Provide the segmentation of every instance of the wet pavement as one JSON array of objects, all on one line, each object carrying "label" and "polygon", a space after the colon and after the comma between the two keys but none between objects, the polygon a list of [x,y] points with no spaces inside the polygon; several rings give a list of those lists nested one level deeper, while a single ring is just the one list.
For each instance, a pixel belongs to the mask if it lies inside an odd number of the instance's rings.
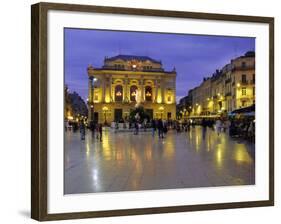
[{"label": "wet pavement", "polygon": [[199,187],[229,186],[236,185],[248,185],[255,184],[255,145],[246,141],[237,139],[230,138],[227,134],[223,133],[218,136],[213,130],[208,129],[204,137],[201,127],[194,127],[188,132],[177,133],[170,130],[164,139],[159,139],[158,136],[152,137],[151,132],[141,132],[138,136],[128,132],[118,133],[111,131],[105,131],[103,134],[103,141],[101,142],[94,137],[91,132],[87,132],[85,141],[80,141],[80,132],[74,133],[69,131],[65,133],[64,194],[104,192],[147,190]]}]

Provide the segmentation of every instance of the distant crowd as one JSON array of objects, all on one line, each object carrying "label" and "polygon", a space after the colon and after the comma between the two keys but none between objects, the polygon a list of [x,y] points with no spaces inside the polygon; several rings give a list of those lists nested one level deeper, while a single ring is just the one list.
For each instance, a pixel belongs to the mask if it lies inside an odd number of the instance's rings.
[{"label": "distant crowd", "polygon": [[[218,136],[222,133],[226,133],[230,136],[236,138],[242,138],[253,141],[255,138],[255,121],[253,117],[251,118],[235,119],[230,117],[228,118],[216,118],[208,119],[204,118],[200,119],[186,119],[182,121],[174,120],[153,119],[149,121],[145,119],[141,122],[140,120],[136,120],[133,122],[125,122],[121,123],[117,122],[114,122],[112,127],[117,133],[121,129],[130,129],[134,135],[138,135],[140,131],[151,132],[152,136],[158,135],[159,139],[163,139],[167,134],[169,130],[175,130],[177,133],[190,131],[190,128],[198,125],[202,126],[202,134],[204,139],[208,128],[215,131]],[[96,138],[102,141],[103,125],[94,122],[90,122],[86,128],[85,122],[72,122],[69,126],[69,124],[64,125],[67,131],[71,125],[71,131],[75,132],[79,130],[81,134],[81,140],[85,140],[86,129],[88,128]]]}]

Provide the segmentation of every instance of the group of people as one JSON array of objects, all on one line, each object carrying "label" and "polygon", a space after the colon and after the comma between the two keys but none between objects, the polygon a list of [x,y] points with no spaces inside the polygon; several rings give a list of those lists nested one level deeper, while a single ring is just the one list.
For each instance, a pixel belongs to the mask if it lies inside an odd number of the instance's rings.
[{"label": "group of people", "polygon": [[[250,139],[254,139],[255,135],[255,123],[254,119],[239,119],[241,120],[233,119],[226,119],[219,118],[215,119],[207,119],[203,118],[201,121],[203,139],[206,137],[207,127],[211,128],[217,133],[218,137],[221,133],[226,132],[232,137],[241,137]],[[153,138],[157,132],[159,139],[163,139],[167,133],[169,128],[174,129],[178,133],[182,131],[188,132],[193,124],[192,120],[187,120],[183,122],[175,121],[166,121],[160,118],[161,119],[152,119],[149,123],[146,121],[141,122],[137,120],[133,123],[129,123],[129,128],[134,128],[134,135],[138,135],[140,128],[143,128],[145,132],[147,127],[151,128]],[[89,128],[93,135],[102,143],[103,131],[103,125],[93,122],[89,122]],[[75,133],[78,129],[80,132],[81,140],[85,140],[86,131],[86,127],[85,122],[81,121],[71,126],[72,126],[72,129]],[[67,131],[69,125],[65,125]],[[114,128],[118,129],[118,125]]]},{"label": "group of people", "polygon": [[[93,122],[90,122],[89,128],[93,135],[96,135],[96,139],[100,140],[101,143],[102,141],[102,126],[103,128],[102,124],[97,124]],[[79,124],[79,128],[80,132],[81,140],[85,140],[86,129],[86,125],[85,125],[84,121],[80,121]]]},{"label": "group of people", "polygon": [[96,139],[97,139],[101,140],[99,141],[102,142],[103,132],[103,125],[101,123],[99,124],[92,121],[91,121],[89,125],[89,128],[94,136],[96,133]]},{"label": "group of people", "polygon": [[158,131],[158,137],[161,138],[165,138],[163,137],[167,134],[168,130],[168,125],[167,121],[160,119],[156,120],[154,118],[151,122],[152,134],[153,138],[155,136],[155,132]]},{"label": "group of people", "polygon": [[[152,132],[152,136],[154,137],[156,132],[158,133],[158,137],[160,138],[164,138],[168,131],[168,122],[164,120],[160,119],[152,119],[150,123],[150,127]],[[143,122],[137,121],[136,120],[133,124],[134,130],[134,135],[138,135],[139,133],[140,128],[143,128],[144,132],[145,130],[146,132],[148,125],[147,121],[144,120]]]}]

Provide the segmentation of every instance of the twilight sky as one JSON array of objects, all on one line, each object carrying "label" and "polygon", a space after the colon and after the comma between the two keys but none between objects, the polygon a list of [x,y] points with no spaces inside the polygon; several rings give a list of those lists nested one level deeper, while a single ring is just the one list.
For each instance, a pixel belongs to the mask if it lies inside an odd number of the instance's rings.
[{"label": "twilight sky", "polygon": [[161,60],[165,70],[170,71],[175,66],[177,72],[176,87],[177,101],[182,97],[187,95],[188,90],[200,84],[203,78],[211,75],[216,69],[220,69],[232,59],[241,55],[250,50],[255,50],[255,38],[193,35],[183,34],[166,34],[139,32],[127,32],[94,30],[76,29],[65,28],[65,84],[68,85],[70,92],[75,91],[85,100],[87,97],[88,85],[87,66],[90,64],[96,67],[101,67],[105,56],[111,57],[120,54],[131,55],[148,56],[157,60]]}]

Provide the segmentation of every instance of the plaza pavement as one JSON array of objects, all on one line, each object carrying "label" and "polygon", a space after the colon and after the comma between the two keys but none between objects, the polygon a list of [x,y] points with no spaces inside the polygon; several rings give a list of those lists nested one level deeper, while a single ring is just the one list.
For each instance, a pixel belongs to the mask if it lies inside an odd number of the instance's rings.
[{"label": "plaza pavement", "polygon": [[84,193],[130,191],[183,188],[206,187],[237,185],[249,185],[255,183],[255,148],[254,143],[250,143],[242,140],[230,138],[227,134],[223,133],[218,136],[213,130],[208,129],[204,140],[201,127],[194,127],[188,132],[177,133],[170,130],[164,139],[160,139],[156,136],[152,137],[151,132],[142,132],[138,135],[134,135],[130,132],[114,133],[114,131],[105,131],[103,134],[103,142],[99,142],[91,132],[87,131],[85,141],[81,141],[79,132],[74,133],[70,131],[65,132],[64,192],[65,194]]}]

